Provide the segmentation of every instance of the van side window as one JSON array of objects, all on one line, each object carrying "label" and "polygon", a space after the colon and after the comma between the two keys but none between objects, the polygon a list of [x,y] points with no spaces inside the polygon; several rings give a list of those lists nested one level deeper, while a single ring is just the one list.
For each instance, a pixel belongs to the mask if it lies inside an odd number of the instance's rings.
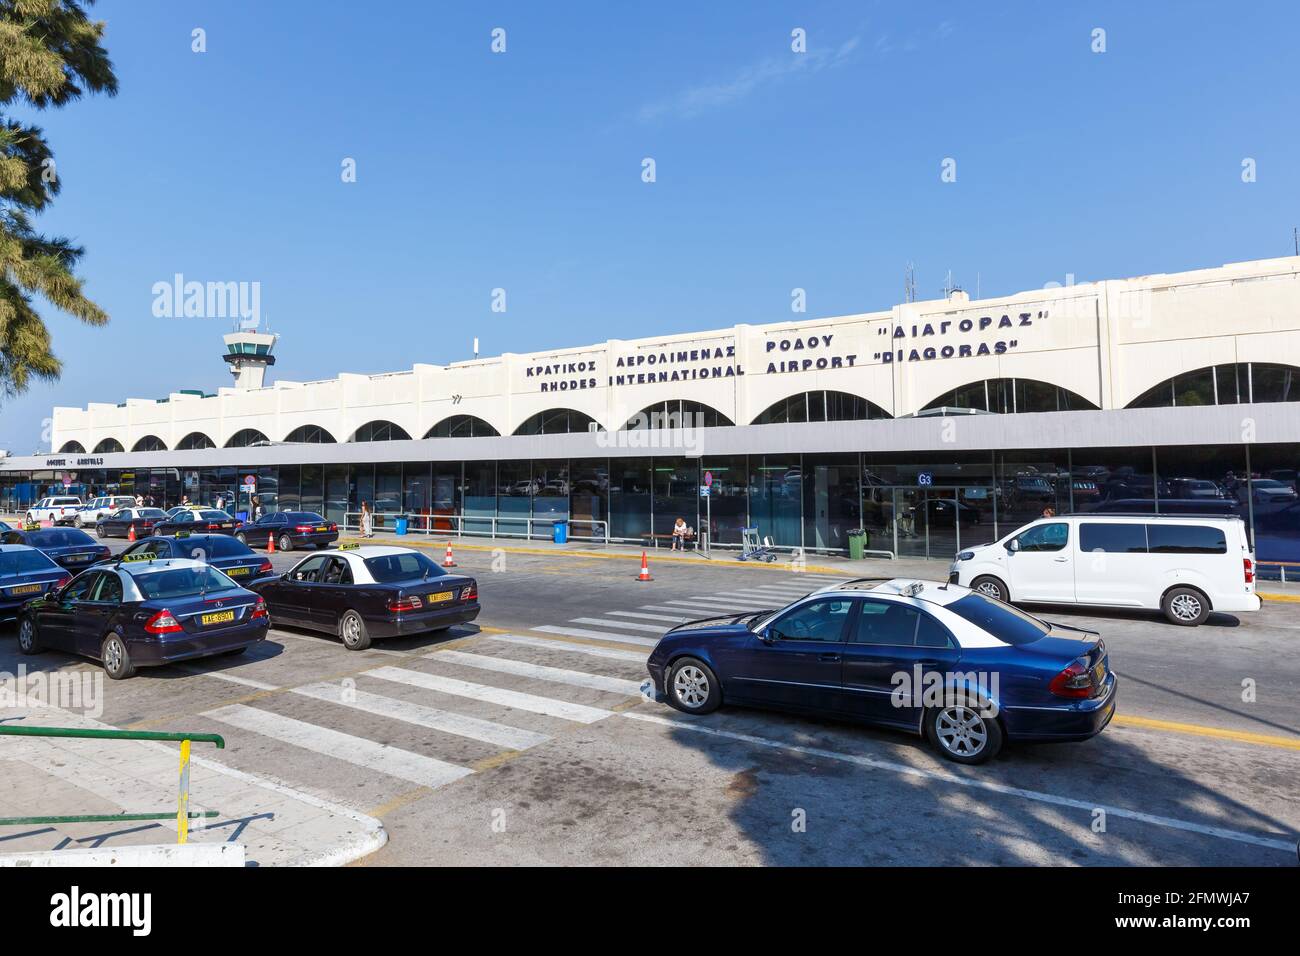
[{"label": "van side window", "polygon": [[1153,553],[1198,554],[1227,554],[1226,534],[1222,528],[1208,526],[1151,524],[1147,528],[1149,550]]},{"label": "van side window", "polygon": [[1126,553],[1146,553],[1148,549],[1147,544],[1146,525],[1135,523],[1102,523],[1082,522],[1080,526],[1080,549],[1085,552]]},{"label": "van side window", "polygon": [[1048,524],[1038,525],[1029,529],[1018,536],[1017,540],[1021,551],[1028,552],[1050,552],[1063,550],[1068,543],[1069,527],[1066,522],[1056,522]]}]

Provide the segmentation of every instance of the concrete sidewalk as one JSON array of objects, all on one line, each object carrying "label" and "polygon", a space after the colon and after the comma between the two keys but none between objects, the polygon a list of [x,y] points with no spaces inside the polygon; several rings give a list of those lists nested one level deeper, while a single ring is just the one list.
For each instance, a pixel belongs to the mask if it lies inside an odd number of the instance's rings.
[{"label": "concrete sidewalk", "polygon": [[[0,827],[0,854],[30,855],[38,852],[176,844],[179,744],[146,741],[0,736],[0,775],[7,784],[0,792],[0,817],[98,815],[124,813],[170,813],[172,817],[159,821],[125,821],[121,823],[22,824]],[[382,847],[388,838],[379,820],[270,780],[224,766],[211,744],[192,744],[190,776],[190,811],[219,810],[218,818],[194,821],[188,840],[196,844],[238,843],[245,847],[246,865],[343,865]],[[2,708],[0,719],[4,724],[111,729],[108,725],[59,708]]]}]

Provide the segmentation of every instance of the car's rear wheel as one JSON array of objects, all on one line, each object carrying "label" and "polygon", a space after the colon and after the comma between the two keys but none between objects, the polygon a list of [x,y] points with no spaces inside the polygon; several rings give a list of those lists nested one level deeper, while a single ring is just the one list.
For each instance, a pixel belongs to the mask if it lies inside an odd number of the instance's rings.
[{"label": "car's rear wheel", "polygon": [[1177,625],[1184,626],[1197,626],[1204,622],[1210,613],[1209,601],[1202,592],[1190,587],[1176,587],[1167,592],[1162,600],[1162,609],[1168,620]]},{"label": "car's rear wheel", "polygon": [[945,758],[964,764],[982,764],[1000,752],[1003,741],[1002,730],[996,719],[982,716],[978,710],[963,703],[955,703],[948,706],[932,708],[926,713],[926,734],[932,745]]},{"label": "car's rear wheel", "polygon": [[39,640],[39,636],[35,622],[29,614],[21,619],[18,630],[18,645],[21,653],[27,655],[39,653],[42,649]]},{"label": "car's rear wheel", "polygon": [[121,634],[114,632],[106,637],[101,648],[101,661],[106,673],[111,679],[118,680],[125,679],[133,676],[135,669],[131,661],[125,641]]},{"label": "car's rear wheel", "polygon": [[247,545],[247,539],[245,534],[241,532],[237,532],[234,536],[236,540],[243,544]]},{"label": "car's rear wheel", "polygon": [[284,534],[280,536],[277,546],[280,551],[289,552],[293,550],[293,542],[291,536]]},{"label": "car's rear wheel", "polygon": [[339,625],[339,635],[345,647],[350,650],[364,650],[370,646],[371,640],[365,622],[356,611],[350,610],[343,615]]},{"label": "car's rear wheel", "polygon": [[1005,603],[1009,602],[1009,593],[1004,583],[994,576],[982,576],[975,579],[971,585],[972,590]]},{"label": "car's rear wheel", "polygon": [[73,526],[78,529],[81,529],[83,526],[82,518],[79,514],[73,518]]},{"label": "car's rear wheel", "polygon": [[103,539],[107,536],[107,532],[103,525],[96,524],[96,533],[98,538]]},{"label": "car's rear wheel", "polygon": [[702,714],[715,710],[721,705],[721,694],[718,680],[710,668],[700,660],[688,657],[680,660],[673,665],[669,674],[667,685],[669,703],[675,708],[687,713]]}]

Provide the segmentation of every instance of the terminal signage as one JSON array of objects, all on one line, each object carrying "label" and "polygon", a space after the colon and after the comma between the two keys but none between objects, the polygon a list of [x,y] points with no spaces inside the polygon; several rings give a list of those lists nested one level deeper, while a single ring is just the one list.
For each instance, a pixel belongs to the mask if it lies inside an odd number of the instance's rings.
[{"label": "terminal signage", "polygon": [[103,457],[91,457],[69,458],[63,457],[61,458],[47,458],[45,461],[45,467],[63,467],[71,465],[80,466],[98,466],[103,465],[104,461]]}]

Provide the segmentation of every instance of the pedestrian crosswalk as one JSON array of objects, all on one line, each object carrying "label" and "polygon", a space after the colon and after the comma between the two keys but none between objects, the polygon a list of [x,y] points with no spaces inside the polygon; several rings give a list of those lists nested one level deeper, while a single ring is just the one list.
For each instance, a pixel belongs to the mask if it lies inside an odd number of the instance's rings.
[{"label": "pedestrian crosswalk", "polygon": [[249,758],[296,766],[287,754],[307,753],[353,768],[325,773],[332,796],[347,804],[351,789],[391,779],[394,792],[411,783],[432,790],[464,779],[505,759],[545,745],[561,734],[609,719],[649,692],[646,658],[665,631],[686,621],[778,607],[841,579],[804,575],[702,595],[664,598],[626,608],[588,608],[586,615],[503,634],[486,629],[473,641],[422,653],[389,649],[386,657],[346,678],[316,680],[284,687],[267,681],[268,671],[235,672],[184,665],[181,669],[257,692],[202,711],[202,717],[242,732],[232,738],[248,748]]}]

